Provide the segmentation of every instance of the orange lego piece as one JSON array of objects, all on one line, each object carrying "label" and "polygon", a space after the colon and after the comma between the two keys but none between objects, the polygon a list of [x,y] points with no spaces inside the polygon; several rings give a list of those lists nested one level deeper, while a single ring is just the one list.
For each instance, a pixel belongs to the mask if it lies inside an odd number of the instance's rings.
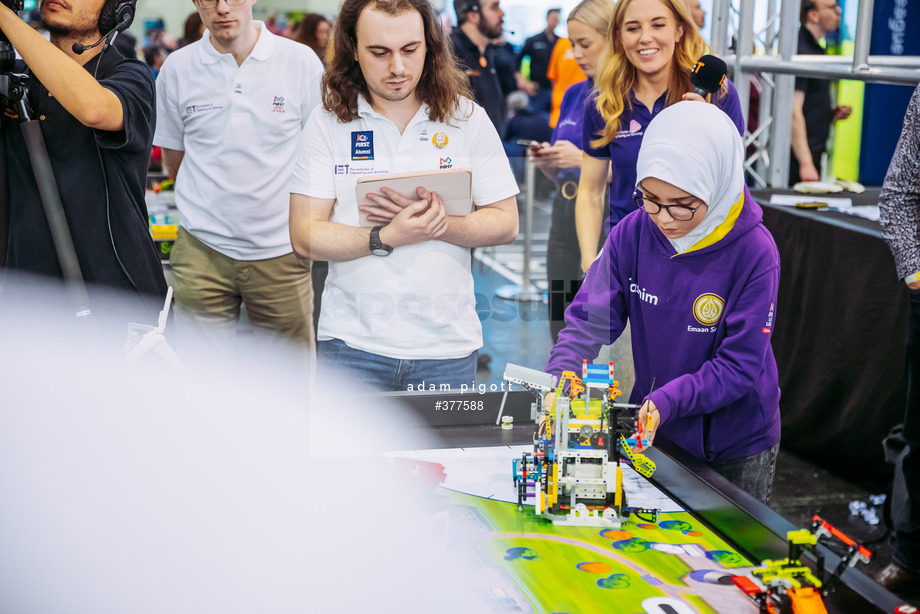
[{"label": "orange lego piece", "polygon": [[805,587],[797,589],[793,588],[788,589],[787,594],[790,599],[793,614],[827,614],[827,610],[820,594],[814,587]]}]

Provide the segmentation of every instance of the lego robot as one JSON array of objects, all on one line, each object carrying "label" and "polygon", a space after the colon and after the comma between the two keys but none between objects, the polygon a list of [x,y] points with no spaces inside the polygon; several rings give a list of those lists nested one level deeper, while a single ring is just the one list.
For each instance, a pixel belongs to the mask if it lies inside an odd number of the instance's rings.
[{"label": "lego robot", "polygon": [[[538,426],[533,453],[527,452],[513,462],[513,478],[518,491],[518,506],[521,511],[526,499],[533,499],[535,512],[552,521],[554,525],[575,526],[619,527],[633,514],[648,522],[657,522],[660,510],[629,507],[623,490],[622,457],[626,457],[640,474],[650,478],[655,469],[654,463],[643,455],[632,450],[626,441],[625,434],[636,430],[634,417],[621,416],[621,410],[636,410],[638,406],[614,402],[621,393],[614,377],[613,365],[591,365],[585,359],[580,379],[574,372],[564,372],[558,384],[554,401],[550,407],[543,407],[542,398],[538,398],[536,415]],[[522,381],[518,372],[518,381],[533,390],[539,386]],[[540,389],[547,389],[542,379]]]}]

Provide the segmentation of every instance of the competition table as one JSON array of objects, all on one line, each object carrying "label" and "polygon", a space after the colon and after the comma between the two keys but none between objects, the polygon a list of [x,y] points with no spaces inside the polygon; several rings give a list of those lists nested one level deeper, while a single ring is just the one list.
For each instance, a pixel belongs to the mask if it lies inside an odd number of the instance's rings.
[{"label": "competition table", "polygon": [[[895,264],[877,222],[831,210],[802,209],[768,204],[772,193],[791,194],[790,190],[764,190],[751,193],[764,209],[764,223],[776,240],[782,262],[776,321],[772,339],[781,388],[782,446],[852,481],[870,481],[881,492],[891,471],[884,461],[881,441],[893,426],[903,419],[905,392],[903,362],[909,300],[905,284],[896,278]],[[827,195],[852,198],[854,206],[877,204],[879,188],[871,188],[862,194],[843,193]]]},{"label": "competition table", "polygon": [[[796,527],[734,486],[724,478],[678,448],[663,449],[653,446],[646,455],[658,465],[651,483],[683,506],[691,515],[728,544],[735,551],[756,565],[765,559],[782,559],[788,554],[787,531],[804,527]],[[495,425],[502,393],[479,394],[397,393],[385,395],[402,403],[413,410],[427,426],[418,427],[429,439],[432,433],[444,448],[472,448],[488,446],[512,446],[532,443],[533,425],[529,418],[532,395],[528,392],[510,392],[503,415],[512,415],[515,426],[509,431]],[[904,603],[880,587],[856,568],[849,568],[843,574],[834,592],[825,599],[829,613],[893,612]],[[833,571],[840,559],[828,549],[821,547],[826,557],[826,569]],[[557,527],[549,529],[563,539],[577,528]],[[464,409],[460,403],[473,401],[480,409]],[[514,504],[504,504],[513,506],[516,513],[533,515],[532,509],[517,513]],[[662,609],[655,611],[675,613],[679,610]],[[682,611],[713,611],[703,608]],[[506,474],[511,481],[510,462]]]}]

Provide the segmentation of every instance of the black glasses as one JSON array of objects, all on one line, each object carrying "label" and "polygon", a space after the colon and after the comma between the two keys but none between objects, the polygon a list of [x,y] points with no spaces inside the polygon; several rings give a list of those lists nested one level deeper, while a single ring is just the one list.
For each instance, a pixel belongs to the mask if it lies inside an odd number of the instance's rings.
[{"label": "black glasses", "polygon": [[672,218],[678,221],[688,221],[692,219],[695,213],[702,205],[696,207],[692,207],[684,205],[664,205],[648,198],[644,197],[642,193],[638,190],[634,192],[633,197],[639,208],[652,215],[659,213],[661,209],[665,209]]},{"label": "black glasses", "polygon": [[[195,0],[198,5],[199,6],[206,9],[210,9],[216,7],[220,0]],[[245,4],[246,0],[224,0],[228,6],[240,6]]]}]

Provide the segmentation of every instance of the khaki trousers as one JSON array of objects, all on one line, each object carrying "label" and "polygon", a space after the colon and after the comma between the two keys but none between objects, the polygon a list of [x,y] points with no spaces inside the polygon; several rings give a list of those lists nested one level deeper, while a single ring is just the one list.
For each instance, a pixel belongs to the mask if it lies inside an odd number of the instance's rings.
[{"label": "khaki trousers", "polygon": [[[180,334],[203,337],[228,349],[232,347],[243,304],[250,321],[257,332],[283,337],[303,347],[312,347],[314,340],[312,317],[313,296],[310,272],[310,261],[300,259],[292,253],[269,259],[249,261],[233,259],[212,249],[194,237],[181,227],[170,257],[176,306],[177,324]],[[196,328],[194,332],[189,331],[190,325]]]}]

